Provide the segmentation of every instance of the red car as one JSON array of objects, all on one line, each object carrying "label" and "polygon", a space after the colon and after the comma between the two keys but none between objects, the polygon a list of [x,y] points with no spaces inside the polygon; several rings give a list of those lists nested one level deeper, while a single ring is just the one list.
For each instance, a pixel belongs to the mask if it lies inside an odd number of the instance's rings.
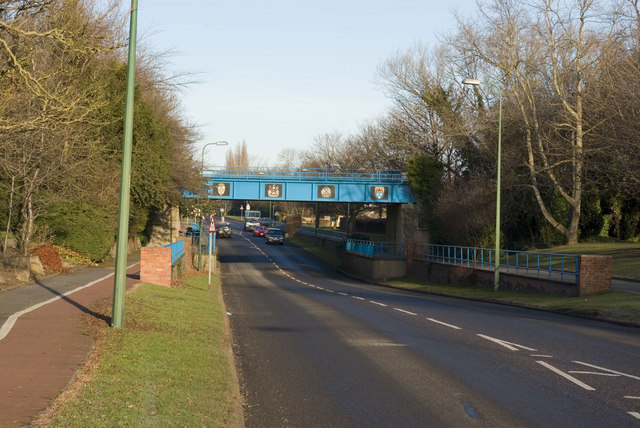
[{"label": "red car", "polygon": [[265,226],[255,226],[253,229],[253,236],[265,237],[267,229]]}]

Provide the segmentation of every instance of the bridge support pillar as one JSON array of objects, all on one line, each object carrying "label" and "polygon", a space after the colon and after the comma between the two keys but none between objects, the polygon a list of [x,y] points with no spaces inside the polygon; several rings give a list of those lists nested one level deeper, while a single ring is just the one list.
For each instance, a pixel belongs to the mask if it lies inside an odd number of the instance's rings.
[{"label": "bridge support pillar", "polygon": [[430,239],[428,231],[419,227],[419,218],[420,212],[417,204],[407,205],[409,204],[387,204],[387,211],[386,234],[385,240],[388,242],[410,242],[429,243]]}]

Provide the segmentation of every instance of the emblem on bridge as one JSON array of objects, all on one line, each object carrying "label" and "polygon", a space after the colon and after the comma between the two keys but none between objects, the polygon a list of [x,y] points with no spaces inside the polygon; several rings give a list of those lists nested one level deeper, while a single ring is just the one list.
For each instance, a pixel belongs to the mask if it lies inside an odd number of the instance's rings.
[{"label": "emblem on bridge", "polygon": [[324,186],[318,186],[318,196],[319,198],[328,199],[334,199],[335,197],[335,186],[331,185],[326,185]]},{"label": "emblem on bridge", "polygon": [[231,187],[229,183],[214,183],[213,185],[212,183],[213,192],[214,196],[219,196],[217,197],[225,196],[229,196],[230,194],[230,187]]},{"label": "emblem on bridge", "polygon": [[265,193],[267,197],[272,198],[278,198],[282,196],[282,184],[266,184],[265,187]]},{"label": "emblem on bridge", "polygon": [[388,186],[371,186],[371,198],[377,200],[387,200],[388,198]]}]

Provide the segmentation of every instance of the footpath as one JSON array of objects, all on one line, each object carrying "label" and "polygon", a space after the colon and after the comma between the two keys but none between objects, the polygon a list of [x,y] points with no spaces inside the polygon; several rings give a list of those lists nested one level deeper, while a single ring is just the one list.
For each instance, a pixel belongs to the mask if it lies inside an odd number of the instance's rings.
[{"label": "footpath", "polygon": [[[114,268],[89,268],[70,274],[41,280],[0,294],[0,427],[15,427],[27,425],[49,405],[71,381],[90,353],[94,344],[86,325],[86,316],[92,316],[110,326],[110,318],[91,310],[97,303],[105,299],[112,299],[114,283]],[[128,290],[139,281],[139,262],[128,262],[126,286]]]}]

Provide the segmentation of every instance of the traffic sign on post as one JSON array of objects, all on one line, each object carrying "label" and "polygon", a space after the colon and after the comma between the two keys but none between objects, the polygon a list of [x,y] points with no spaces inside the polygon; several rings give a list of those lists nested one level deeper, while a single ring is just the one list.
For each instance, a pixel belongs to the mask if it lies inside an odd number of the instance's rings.
[{"label": "traffic sign on post", "polygon": [[214,216],[213,213],[210,217],[210,222],[209,231],[210,233],[214,233],[216,232],[215,225]]}]

